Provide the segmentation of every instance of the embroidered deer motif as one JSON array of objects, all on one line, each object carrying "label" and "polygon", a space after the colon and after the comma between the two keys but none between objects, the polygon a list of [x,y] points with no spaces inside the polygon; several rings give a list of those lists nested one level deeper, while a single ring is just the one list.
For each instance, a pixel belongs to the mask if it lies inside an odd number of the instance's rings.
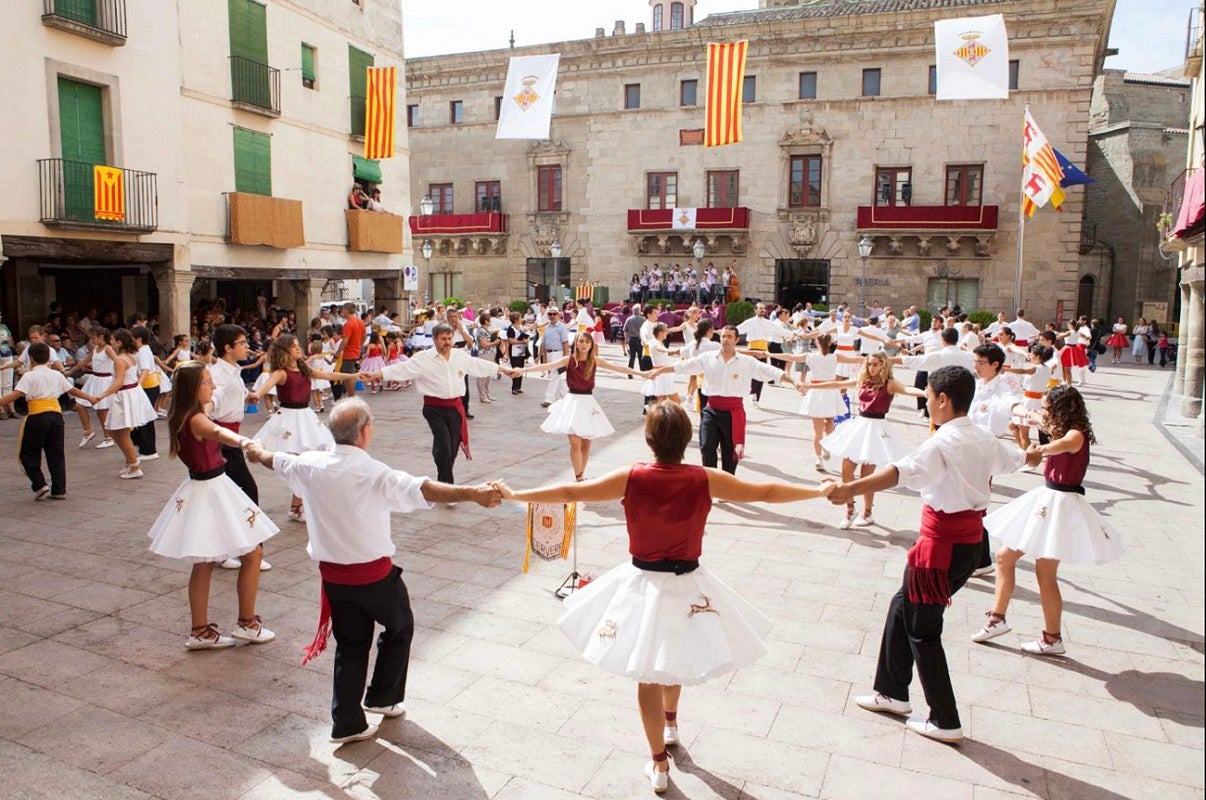
[{"label": "embroidered deer motif", "polygon": [[257,510],[249,507],[244,510],[248,512],[249,516],[247,520],[250,527],[254,527],[257,517],[260,512]]},{"label": "embroidered deer motif", "polygon": [[690,604],[689,617],[693,616],[698,613],[711,613],[719,615],[719,611],[712,607],[710,599],[707,595],[700,594],[704,604]]},{"label": "embroidered deer motif", "polygon": [[185,498],[177,498],[175,502],[177,513],[181,512],[183,507],[185,503]]},{"label": "embroidered deer motif", "polygon": [[1047,506],[1041,506],[1034,512],[1036,517],[1046,518],[1047,514]]},{"label": "embroidered deer motif", "polygon": [[605,620],[597,631],[597,635],[601,640],[610,639],[615,640],[617,632],[617,623],[613,620]]}]

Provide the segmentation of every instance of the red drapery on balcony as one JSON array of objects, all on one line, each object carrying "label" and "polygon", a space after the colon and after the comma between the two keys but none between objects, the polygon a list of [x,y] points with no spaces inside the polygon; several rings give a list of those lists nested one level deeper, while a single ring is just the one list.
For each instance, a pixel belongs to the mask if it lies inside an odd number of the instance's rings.
[{"label": "red drapery on balcony", "polygon": [[[696,208],[695,230],[724,229],[748,229],[750,210],[745,207],[731,207],[729,208]],[[675,209],[628,209],[628,230],[668,231],[673,229],[673,216]]]},{"label": "red drapery on balcony", "polygon": [[979,206],[859,206],[857,214],[857,226],[860,230],[927,229],[954,230],[964,229],[973,230],[996,230],[998,222],[998,207],[993,205]]},{"label": "red drapery on balcony", "polygon": [[507,215],[499,213],[484,213],[480,214],[446,214],[409,217],[409,224],[413,235],[433,235],[483,233],[503,233],[507,231]]},{"label": "red drapery on balcony", "polygon": [[1187,232],[1196,224],[1202,222],[1206,201],[1206,170],[1199,168],[1190,172],[1185,176],[1184,185],[1184,192],[1180,208],[1172,229],[1173,235],[1184,238]]}]

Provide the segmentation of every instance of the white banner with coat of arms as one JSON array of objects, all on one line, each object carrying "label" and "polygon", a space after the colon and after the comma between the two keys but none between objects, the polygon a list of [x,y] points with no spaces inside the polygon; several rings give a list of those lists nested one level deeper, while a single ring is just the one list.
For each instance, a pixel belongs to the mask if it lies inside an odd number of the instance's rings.
[{"label": "white banner with coat of arms", "polygon": [[554,95],[560,54],[511,57],[509,64],[507,78],[501,104],[496,139],[548,139],[551,117],[554,106]]},{"label": "white banner with coat of arms", "polygon": [[1003,15],[997,15],[935,21],[936,63],[936,100],[971,99],[1007,99],[1009,92],[1009,54],[1007,34]]},{"label": "white banner with coat of arms", "polygon": [[693,206],[692,208],[674,208],[672,216],[672,230],[694,230],[696,227],[697,210]]}]

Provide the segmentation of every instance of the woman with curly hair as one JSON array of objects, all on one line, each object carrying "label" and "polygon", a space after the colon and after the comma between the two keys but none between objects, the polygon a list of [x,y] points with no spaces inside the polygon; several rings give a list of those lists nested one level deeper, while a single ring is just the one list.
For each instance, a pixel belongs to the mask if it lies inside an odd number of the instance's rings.
[{"label": "woman with curly hair", "polygon": [[1090,448],[1096,441],[1083,398],[1076,388],[1063,384],[1051,389],[1042,400],[1042,409],[1036,421],[1051,436],[1048,445],[1032,445],[1028,451],[1047,455],[1044,471],[1045,483],[984,518],[984,527],[1005,546],[998,552],[994,608],[988,612],[985,626],[971,637],[974,642],[986,642],[1012,630],[1004,617],[1014,588],[1017,562],[1026,551],[1036,557],[1035,569],[1044,619],[1044,629],[1039,640],[1021,645],[1024,652],[1041,655],[1064,655],[1066,650],[1061,634],[1062,600],[1056,574],[1061,561],[1074,564],[1103,564],[1117,559],[1122,551],[1120,537],[1086,500],[1082,483],[1088,467]]}]

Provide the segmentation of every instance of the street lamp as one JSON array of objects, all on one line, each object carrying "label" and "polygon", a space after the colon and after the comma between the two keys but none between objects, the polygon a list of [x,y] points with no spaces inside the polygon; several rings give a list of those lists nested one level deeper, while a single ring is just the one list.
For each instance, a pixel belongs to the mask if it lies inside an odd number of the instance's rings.
[{"label": "street lamp", "polygon": [[860,286],[860,314],[865,314],[866,308],[865,298],[866,276],[866,269],[867,261],[874,247],[874,242],[868,235],[864,235],[860,240],[857,245],[862,264]]},{"label": "street lamp", "polygon": [[560,308],[561,298],[559,289],[559,260],[562,254],[562,247],[558,238],[555,237],[549,246],[549,252],[553,262],[553,283],[552,292],[556,295],[558,303],[557,307]]},{"label": "street lamp", "polygon": [[693,255],[697,262],[701,261],[705,254],[705,245],[702,238],[697,238],[692,248]]},{"label": "street lamp", "polygon": [[421,216],[427,216],[431,215],[434,209],[434,202],[430,195],[426,195],[419,203]]},{"label": "street lamp", "polygon": [[[430,239],[424,241],[421,247],[421,251],[426,261],[426,279],[428,287],[430,287],[430,277],[431,273],[430,266],[430,261],[433,254],[433,245]],[[430,198],[425,198],[421,206],[427,202],[427,210],[430,211]]]}]

